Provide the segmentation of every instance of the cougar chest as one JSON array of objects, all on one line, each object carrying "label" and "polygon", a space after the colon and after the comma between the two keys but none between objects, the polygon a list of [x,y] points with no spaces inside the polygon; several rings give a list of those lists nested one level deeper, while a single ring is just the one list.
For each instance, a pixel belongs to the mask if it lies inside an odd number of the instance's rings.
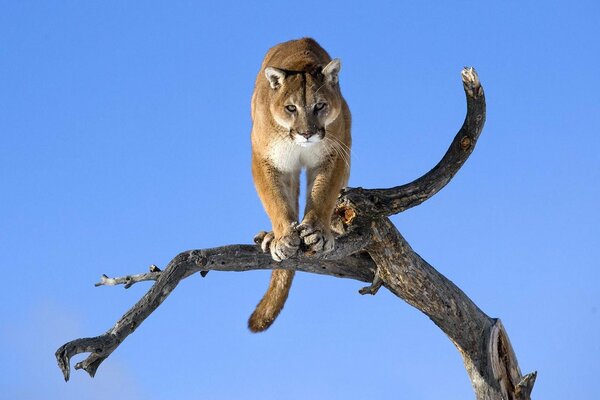
[{"label": "cougar chest", "polygon": [[268,154],[269,159],[277,170],[288,173],[297,173],[303,168],[311,169],[321,164],[325,157],[327,151],[324,141],[305,147],[296,144],[290,140],[279,140],[270,144]]}]

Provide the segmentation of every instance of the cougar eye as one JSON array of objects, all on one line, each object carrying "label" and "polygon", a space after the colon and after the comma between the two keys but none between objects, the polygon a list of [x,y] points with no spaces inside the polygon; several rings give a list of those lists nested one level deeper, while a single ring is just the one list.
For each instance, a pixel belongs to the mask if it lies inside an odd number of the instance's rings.
[{"label": "cougar eye", "polygon": [[289,105],[285,106],[285,109],[289,112],[291,113],[296,112],[296,106],[292,105]]},{"label": "cougar eye", "polygon": [[318,111],[319,111],[323,110],[326,106],[328,104],[324,103],[317,103],[315,106],[315,110]]}]

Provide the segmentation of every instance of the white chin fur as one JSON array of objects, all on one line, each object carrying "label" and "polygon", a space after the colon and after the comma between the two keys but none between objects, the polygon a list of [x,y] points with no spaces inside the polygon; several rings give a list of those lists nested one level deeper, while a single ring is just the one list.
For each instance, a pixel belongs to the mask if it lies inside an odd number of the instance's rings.
[{"label": "white chin fur", "polygon": [[309,147],[315,144],[320,142],[322,140],[316,135],[312,136],[308,139],[305,138],[299,135],[295,135],[294,140],[296,144],[302,147]]}]

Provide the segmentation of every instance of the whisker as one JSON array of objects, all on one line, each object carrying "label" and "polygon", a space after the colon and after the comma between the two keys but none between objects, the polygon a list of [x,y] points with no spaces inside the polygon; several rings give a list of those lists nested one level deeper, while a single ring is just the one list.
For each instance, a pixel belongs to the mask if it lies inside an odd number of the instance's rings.
[{"label": "whisker", "polygon": [[325,139],[323,143],[325,144],[327,153],[330,154],[335,153],[336,155],[340,155],[339,154],[337,150],[327,138]]},{"label": "whisker", "polygon": [[332,136],[333,137],[329,137],[334,140],[341,146],[349,152],[351,150],[349,146],[348,146],[340,140],[339,139]]},{"label": "whisker", "polygon": [[350,147],[345,144],[338,139],[334,136],[330,135],[328,135],[325,137],[329,139],[333,142],[344,152],[347,157],[347,159],[350,159],[351,150]]},{"label": "whisker", "polygon": [[329,148],[333,149],[336,153],[343,161],[348,168],[350,168],[350,164],[349,155],[344,148],[340,146],[338,142],[337,142],[331,138],[325,138],[328,139],[324,142],[329,145]]}]

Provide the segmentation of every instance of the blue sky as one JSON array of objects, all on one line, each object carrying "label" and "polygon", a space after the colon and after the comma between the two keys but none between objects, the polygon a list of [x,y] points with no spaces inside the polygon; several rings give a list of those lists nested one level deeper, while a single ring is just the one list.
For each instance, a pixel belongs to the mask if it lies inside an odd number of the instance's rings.
[{"label": "blue sky", "polygon": [[120,275],[142,272],[152,263],[163,266],[181,250],[249,242],[256,232],[270,225],[253,188],[250,171],[249,104],[255,77],[266,49],[279,42],[303,36],[314,36],[334,57],[342,58],[341,87],[353,113],[353,145],[352,186],[387,187],[405,183],[423,174],[439,160],[462,122],[466,110],[459,72],[465,64],[477,67],[489,101],[487,123],[475,152],[447,188],[425,203],[392,219],[416,251],[467,293],[488,315],[503,319],[524,372],[539,370],[535,399],[590,398],[598,396],[596,378],[600,372],[600,298],[598,265],[600,108],[598,3],[593,1],[501,2],[286,2],[59,2],[1,1],[0,8],[0,259],[4,284],[0,296],[0,386],[5,399],[306,399],[366,398],[457,399],[474,397],[457,350],[426,316],[383,290],[375,298],[358,296],[359,282],[298,274],[284,312],[268,332],[255,336],[246,329],[246,319],[267,286],[268,272],[218,273],[188,278],[100,368],[94,380],[78,370],[65,385],[52,355],[64,341],[103,333],[150,287],[145,283],[129,289],[92,287],[102,273]]}]

